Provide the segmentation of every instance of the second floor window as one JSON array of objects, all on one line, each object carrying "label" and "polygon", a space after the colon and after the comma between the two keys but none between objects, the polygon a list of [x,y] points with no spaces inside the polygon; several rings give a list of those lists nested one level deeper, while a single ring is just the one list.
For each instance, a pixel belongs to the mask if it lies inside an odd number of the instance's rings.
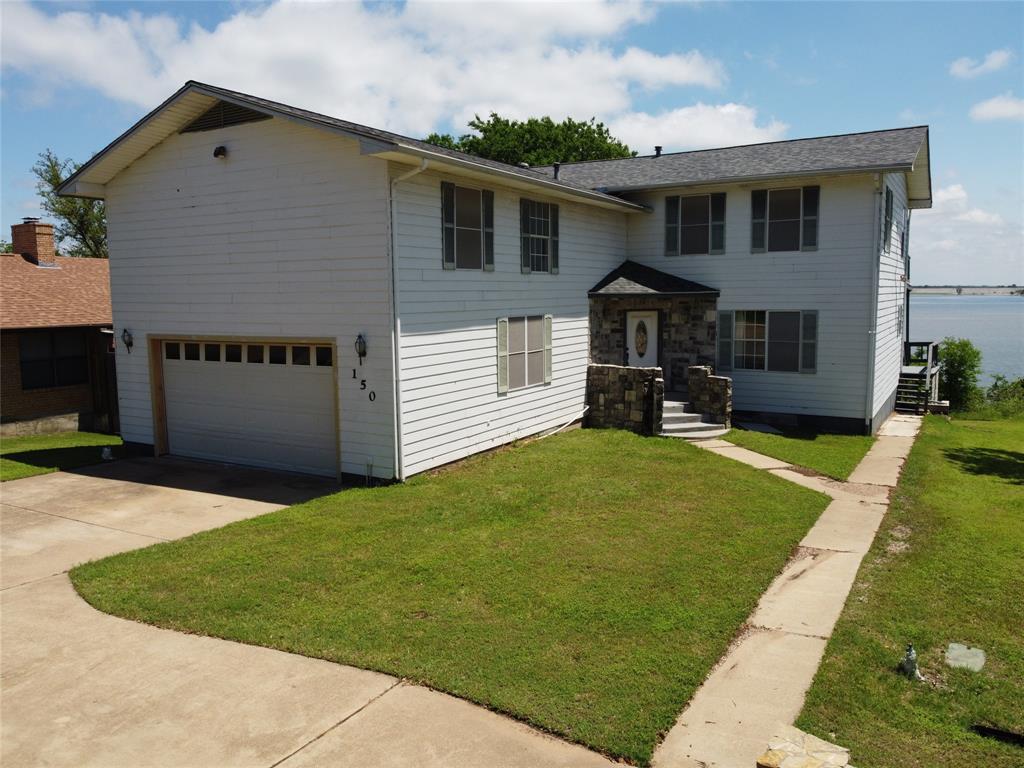
[{"label": "second floor window", "polygon": [[751,194],[752,211],[751,252],[768,252],[816,250],[818,245],[818,218],[820,186],[810,186],[800,188],[763,190],[753,190]]},{"label": "second floor window", "polygon": [[441,182],[442,200],[443,268],[449,270],[460,269],[494,271],[494,231],[493,218],[494,196],[492,191],[458,186],[448,182]]},{"label": "second floor window", "polygon": [[541,272],[557,274],[559,270],[559,205],[534,201],[523,198],[520,202],[521,214],[521,271],[526,274],[533,272]]},{"label": "second floor window", "polygon": [[699,255],[724,253],[725,245],[725,217],[726,195],[722,193],[687,196],[670,196],[665,199],[666,218],[665,243],[666,255]]}]

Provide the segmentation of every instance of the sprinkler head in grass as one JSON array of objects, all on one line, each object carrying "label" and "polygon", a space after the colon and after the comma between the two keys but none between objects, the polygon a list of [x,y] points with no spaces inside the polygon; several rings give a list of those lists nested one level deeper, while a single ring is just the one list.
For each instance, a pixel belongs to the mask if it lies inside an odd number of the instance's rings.
[{"label": "sprinkler head in grass", "polygon": [[917,662],[917,654],[912,644],[908,644],[906,650],[904,657],[900,663],[898,668],[901,673],[911,680],[918,681],[925,681],[919,670]]}]

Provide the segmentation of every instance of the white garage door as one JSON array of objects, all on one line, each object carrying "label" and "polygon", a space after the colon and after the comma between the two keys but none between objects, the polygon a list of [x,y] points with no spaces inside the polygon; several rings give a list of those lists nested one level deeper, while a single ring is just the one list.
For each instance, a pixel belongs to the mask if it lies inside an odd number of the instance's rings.
[{"label": "white garage door", "polygon": [[195,341],[165,340],[162,344],[168,447],[170,454],[308,473],[335,476],[337,469],[334,399],[333,350],[330,346],[281,342]]}]

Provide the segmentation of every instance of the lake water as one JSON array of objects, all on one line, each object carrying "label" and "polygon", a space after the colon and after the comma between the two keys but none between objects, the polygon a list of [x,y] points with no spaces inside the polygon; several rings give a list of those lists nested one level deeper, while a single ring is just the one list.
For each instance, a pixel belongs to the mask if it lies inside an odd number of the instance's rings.
[{"label": "lake water", "polygon": [[1013,379],[1024,377],[1024,296],[984,296],[912,295],[910,305],[910,341],[939,341],[948,336],[970,339],[981,351],[983,373],[978,383],[988,385],[995,373]]}]

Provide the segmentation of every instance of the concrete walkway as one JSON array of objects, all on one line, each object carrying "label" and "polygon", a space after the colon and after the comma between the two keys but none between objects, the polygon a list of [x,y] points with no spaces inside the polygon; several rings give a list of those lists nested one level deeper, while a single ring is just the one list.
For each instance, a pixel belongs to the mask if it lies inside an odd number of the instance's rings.
[{"label": "concrete walkway", "polygon": [[656,768],[752,768],[774,734],[795,721],[862,561],[887,510],[889,490],[894,487],[920,427],[921,417],[894,415],[881,428],[877,440],[846,483],[796,472],[790,465],[717,439],[696,444],[700,447],[758,468],[826,494],[834,499],[801,542],[799,552],[762,596],[743,635],[736,641],[696,694],[654,754]]},{"label": "concrete walkway", "polygon": [[82,470],[11,481],[0,486],[0,612],[0,683],[0,763],[6,768],[25,766],[260,766],[265,768],[330,765],[369,768],[376,766],[609,766],[603,757],[461,700],[404,683],[390,676],[268,649],[169,631],[113,617],[90,608],[75,592],[65,572],[74,564],[262,514],[334,490],[330,483],[288,475],[170,459],[132,459]]}]

